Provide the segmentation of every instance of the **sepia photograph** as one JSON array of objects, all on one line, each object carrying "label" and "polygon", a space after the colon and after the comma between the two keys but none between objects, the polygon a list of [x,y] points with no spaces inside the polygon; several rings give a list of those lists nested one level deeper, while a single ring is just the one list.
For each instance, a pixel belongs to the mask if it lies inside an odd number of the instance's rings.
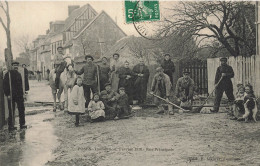
[{"label": "sepia photograph", "polygon": [[208,1],[192,0],[177,1],[171,0],[102,0],[72,1],[68,0],[46,1],[22,1],[0,0],[0,166],[240,166],[260,166],[260,160],[260,86],[260,1],[220,0]]}]

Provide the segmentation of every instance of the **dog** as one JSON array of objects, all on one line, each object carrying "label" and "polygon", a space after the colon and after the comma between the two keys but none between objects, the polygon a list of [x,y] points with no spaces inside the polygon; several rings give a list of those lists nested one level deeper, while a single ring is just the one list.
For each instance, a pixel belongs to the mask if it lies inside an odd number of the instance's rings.
[{"label": "dog", "polygon": [[245,103],[244,102],[245,114],[241,117],[237,119],[240,120],[245,119],[245,122],[249,122],[248,121],[251,117],[256,123],[257,121],[256,116],[258,111],[257,106],[256,99],[252,98],[248,98],[250,99],[247,99]]}]

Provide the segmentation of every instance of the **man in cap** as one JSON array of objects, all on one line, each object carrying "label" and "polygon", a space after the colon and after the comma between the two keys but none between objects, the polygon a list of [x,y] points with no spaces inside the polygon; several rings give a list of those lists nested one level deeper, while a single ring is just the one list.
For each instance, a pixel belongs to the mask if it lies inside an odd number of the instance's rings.
[{"label": "man in cap", "polygon": [[111,85],[110,83],[106,83],[105,86],[105,91],[104,89],[101,93],[101,97],[103,104],[104,102],[105,108],[106,118],[111,119],[109,118],[114,118],[116,115],[116,108],[117,100],[119,96],[118,96],[119,94],[112,90]]},{"label": "man in cap", "polygon": [[54,56],[54,66],[56,74],[55,83],[57,89],[59,89],[59,82],[61,73],[63,72],[66,66],[63,64],[65,63],[64,60],[63,55],[64,57],[63,48],[64,47],[60,46],[57,49],[58,53]]},{"label": "man in cap", "polygon": [[[180,99],[183,103],[187,101],[192,101],[193,99],[194,86],[194,82],[190,77],[190,72],[188,70],[184,70],[183,73],[183,77],[182,77],[177,80],[175,92],[176,93],[176,97]],[[183,108],[186,109],[190,109],[190,107],[188,108]],[[191,104],[190,105],[191,107]]]},{"label": "man in cap", "polygon": [[75,71],[75,73],[79,75],[84,74],[83,77],[83,83],[84,95],[86,100],[85,107],[87,108],[90,101],[90,95],[91,91],[94,95],[94,93],[97,93],[97,67],[93,62],[94,58],[90,55],[86,55],[85,57],[86,63],[79,71]]},{"label": "man in cap", "polygon": [[165,54],[164,56],[164,60],[161,65],[164,70],[164,73],[168,75],[170,79],[171,83],[172,85],[173,83],[173,74],[175,71],[175,67],[173,62],[170,58],[170,55],[169,54]]},{"label": "man in cap", "polygon": [[234,72],[232,67],[227,64],[227,58],[220,58],[221,64],[217,69],[215,79],[215,85],[217,85],[217,83],[219,83],[217,87],[216,86],[215,94],[216,94],[215,99],[213,110],[210,111],[214,112],[218,112],[223,92],[225,92],[228,98],[229,102],[231,102],[231,103],[235,100],[233,92],[233,85],[231,79],[232,78],[234,77]]},{"label": "man in cap", "polygon": [[[16,129],[16,127],[14,127],[14,122],[13,122],[15,110],[15,102],[17,105],[19,113],[19,117],[20,129],[28,128],[27,127],[25,124],[25,116],[24,95],[22,83],[22,77],[18,70],[19,63],[17,62],[13,62],[12,65],[12,69],[9,73],[5,74],[4,81],[4,85],[3,83],[4,89],[4,94],[7,96],[8,100],[9,115],[8,120],[8,129],[11,131]],[[10,86],[10,82],[9,81],[11,81],[11,85]],[[9,76],[10,76],[10,80],[9,80]],[[11,90],[12,94],[10,92]],[[11,100],[12,98],[12,102]]]},{"label": "man in cap", "polygon": [[150,73],[148,67],[144,64],[144,60],[142,59],[141,58],[139,65],[138,63],[135,67],[134,65],[133,71],[136,77],[137,77],[134,82],[134,97],[138,100],[138,104],[143,104],[146,98],[147,92],[147,86]]},{"label": "man in cap", "polygon": [[[158,67],[157,69],[156,67],[156,74],[154,76],[151,87],[151,93],[155,94],[156,95],[166,99],[167,100],[169,100],[170,95],[171,97],[171,93],[172,85],[169,76],[164,73],[162,67]],[[164,110],[162,104],[162,103],[158,98],[154,97],[154,103],[159,106],[159,111],[158,113],[164,112]],[[172,106],[170,105],[168,105],[169,111],[170,113],[172,110]]]}]

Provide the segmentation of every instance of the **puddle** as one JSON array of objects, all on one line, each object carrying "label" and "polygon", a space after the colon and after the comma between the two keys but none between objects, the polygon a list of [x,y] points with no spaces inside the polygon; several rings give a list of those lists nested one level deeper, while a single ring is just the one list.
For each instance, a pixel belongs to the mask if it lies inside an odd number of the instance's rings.
[{"label": "puddle", "polygon": [[13,147],[8,149],[8,151],[0,152],[0,165],[3,166],[41,166],[50,161],[54,159],[52,152],[58,145],[57,137],[54,134],[54,129],[50,121],[45,119],[53,119],[55,115],[51,112],[47,112],[43,113],[30,116],[26,116],[26,122],[28,126],[28,130],[18,130],[15,135],[15,139],[17,142]]}]

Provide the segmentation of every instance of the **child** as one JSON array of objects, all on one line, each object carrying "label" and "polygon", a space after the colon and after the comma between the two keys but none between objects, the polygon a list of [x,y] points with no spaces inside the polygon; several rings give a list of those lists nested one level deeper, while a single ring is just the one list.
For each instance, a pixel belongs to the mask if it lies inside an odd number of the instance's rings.
[{"label": "child", "polygon": [[69,105],[69,114],[71,114],[75,115],[76,119],[75,125],[76,127],[79,126],[79,115],[85,113],[85,104],[84,91],[82,85],[82,79],[81,77],[77,77],[76,85],[73,88],[71,92],[71,94],[69,100],[68,107]]},{"label": "child", "polygon": [[104,112],[105,107],[102,101],[99,100],[99,95],[94,93],[93,98],[89,103],[88,108],[89,114],[91,118],[91,122],[96,121],[103,121],[105,118],[105,110]]},{"label": "child", "polygon": [[256,123],[256,118],[257,110],[256,101],[253,89],[253,87],[249,84],[245,86],[245,88],[246,96],[245,94],[243,105],[244,103],[245,114],[241,117],[237,119],[240,120],[245,119],[245,122],[247,122],[249,117],[253,116],[252,117],[253,119]]},{"label": "child", "polygon": [[125,88],[121,87],[120,89],[119,87],[119,96],[117,102],[117,114],[115,118],[114,119],[116,120],[120,118],[121,117],[123,117],[123,115],[129,115],[130,113],[130,106],[128,101],[128,97],[126,93],[125,92]]}]

